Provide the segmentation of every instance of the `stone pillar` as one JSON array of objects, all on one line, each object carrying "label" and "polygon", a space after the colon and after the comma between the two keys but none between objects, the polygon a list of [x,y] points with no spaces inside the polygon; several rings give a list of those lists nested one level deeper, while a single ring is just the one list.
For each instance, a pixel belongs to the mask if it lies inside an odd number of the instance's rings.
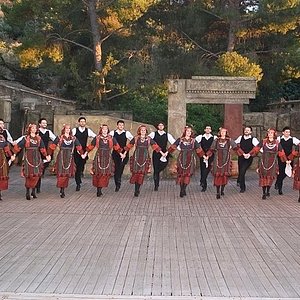
[{"label": "stone pillar", "polygon": [[243,104],[225,104],[224,107],[224,127],[228,130],[230,137],[234,138],[234,139],[241,135],[243,131]]},{"label": "stone pillar", "polygon": [[183,129],[186,124],[186,112],[185,89],[185,80],[169,80],[168,85],[169,90],[168,105],[168,130],[174,137],[176,139],[182,135]]},{"label": "stone pillar", "polygon": [[11,121],[11,97],[7,95],[1,95],[0,98],[0,118],[4,120],[6,128],[9,129],[9,124]]}]

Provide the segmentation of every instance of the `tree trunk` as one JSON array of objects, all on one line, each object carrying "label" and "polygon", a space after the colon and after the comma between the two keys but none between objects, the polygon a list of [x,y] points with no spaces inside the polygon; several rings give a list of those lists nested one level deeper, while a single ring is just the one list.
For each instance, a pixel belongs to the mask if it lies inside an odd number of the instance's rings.
[{"label": "tree trunk", "polygon": [[94,62],[96,74],[97,81],[96,86],[96,97],[100,104],[101,100],[103,100],[105,93],[105,79],[103,74],[102,51],[102,44],[100,30],[97,19],[96,8],[96,0],[88,0],[88,13],[90,20],[92,34],[93,42],[94,58]]}]

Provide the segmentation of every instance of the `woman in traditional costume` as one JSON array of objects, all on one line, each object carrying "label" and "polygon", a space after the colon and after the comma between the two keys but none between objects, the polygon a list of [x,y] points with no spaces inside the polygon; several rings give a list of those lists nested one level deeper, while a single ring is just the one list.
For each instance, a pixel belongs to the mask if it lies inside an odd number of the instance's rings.
[{"label": "woman in traditional costume", "polygon": [[195,151],[198,156],[202,156],[204,153],[199,144],[193,136],[193,131],[190,126],[186,126],[183,133],[181,137],[176,140],[168,149],[167,153],[171,153],[175,151],[179,147],[180,151],[177,159],[177,176],[176,183],[180,185],[180,197],[186,196],[186,188],[190,181],[191,176],[195,173],[196,161]]},{"label": "woman in traditional costume", "polygon": [[[28,124],[27,134],[20,139],[18,139],[18,143],[14,146],[14,152],[17,153],[24,149],[24,156],[22,168],[22,176],[25,177],[26,197],[27,200],[30,200],[32,195],[33,198],[37,198],[35,188],[43,172],[43,162],[41,157],[41,153],[45,157],[48,162],[52,158],[48,155],[43,142],[41,138],[37,133],[37,124]],[[32,190],[30,195],[30,189]]]},{"label": "woman in traditional costume", "polygon": [[1,192],[8,189],[8,182],[9,176],[8,178],[9,168],[9,163],[8,158],[11,162],[15,159],[15,155],[13,154],[12,153],[10,149],[10,145],[6,140],[4,136],[5,135],[0,134],[0,200],[2,200],[2,197]]},{"label": "woman in traditional costume", "polygon": [[216,198],[219,199],[224,195],[224,191],[226,184],[227,186],[229,176],[231,176],[231,148],[239,155],[243,155],[244,152],[240,149],[234,141],[229,137],[228,132],[226,128],[220,128],[217,137],[213,142],[208,152],[207,151],[207,156],[203,156],[205,160],[214,154],[214,158],[212,166],[212,172],[214,179],[214,186],[216,186]]},{"label": "woman in traditional costume", "polygon": [[74,161],[74,151],[76,151],[82,155],[83,155],[82,147],[80,143],[76,137],[72,135],[72,133],[70,125],[64,125],[60,135],[50,144],[49,149],[50,154],[53,154],[54,150],[59,146],[59,151],[57,155],[55,166],[56,173],[57,179],[57,187],[60,188],[60,197],[63,198],[65,197],[65,190],[68,186],[70,177],[74,177],[76,168]]},{"label": "woman in traditional costume", "polygon": [[134,196],[138,197],[140,193],[140,187],[143,183],[145,175],[149,172],[149,170],[151,163],[151,159],[149,155],[149,149],[151,146],[154,151],[159,152],[164,156],[168,155],[162,152],[159,146],[155,142],[154,140],[149,137],[147,129],[145,125],[140,125],[137,131],[137,135],[129,142],[125,148],[125,152],[120,156],[125,158],[126,154],[131,148],[135,147],[135,150],[133,154],[130,158],[130,170],[132,174],[130,179],[130,183],[135,185],[135,189]]},{"label": "woman in traditional costume", "polygon": [[102,196],[102,188],[108,187],[110,177],[114,174],[114,162],[112,158],[112,149],[120,153],[123,152],[121,148],[118,144],[115,138],[109,135],[109,130],[108,126],[104,124],[100,128],[98,135],[92,140],[91,144],[87,147],[87,151],[84,155],[84,158],[90,150],[91,152],[95,147],[97,150],[94,157],[93,164],[91,170],[92,178],[92,183],[97,189],[97,194],[96,192],[97,197]]},{"label": "woman in traditional costume", "polygon": [[257,171],[259,175],[259,186],[261,186],[263,192],[262,199],[265,199],[270,196],[270,188],[273,182],[276,178],[278,174],[278,164],[277,155],[281,160],[283,162],[287,162],[287,158],[281,145],[277,138],[275,129],[270,128],[267,132],[266,137],[255,147],[249,152],[249,155],[253,156],[261,152],[261,154]]}]

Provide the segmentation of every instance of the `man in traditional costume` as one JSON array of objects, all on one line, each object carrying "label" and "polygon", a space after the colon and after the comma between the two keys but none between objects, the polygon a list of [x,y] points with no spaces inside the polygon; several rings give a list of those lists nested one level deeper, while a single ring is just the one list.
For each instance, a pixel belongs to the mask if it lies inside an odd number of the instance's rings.
[{"label": "man in traditional costume", "polygon": [[[113,150],[112,155],[115,166],[114,178],[115,184],[115,191],[117,192],[120,190],[123,172],[124,172],[125,165],[128,163],[129,159],[129,153],[127,152],[126,156],[122,159],[120,156],[119,151]],[[124,121],[122,120],[118,120],[117,123],[117,128],[114,130],[110,132],[110,135],[115,138],[117,142],[121,148],[121,152],[124,153],[125,151],[124,149],[128,141],[130,141],[133,139],[133,135],[127,130],[124,129],[125,125]]]},{"label": "man in traditional costume", "polygon": [[[153,169],[154,187],[154,191],[158,191],[158,189],[160,181],[160,174],[167,166],[169,158],[169,155],[166,156],[162,156],[160,152],[153,151],[152,157]],[[174,137],[171,134],[164,131],[164,125],[161,121],[157,126],[157,131],[149,133],[149,137],[151,138],[155,141],[164,153],[167,151],[167,146],[168,142],[172,145],[175,141]]]}]

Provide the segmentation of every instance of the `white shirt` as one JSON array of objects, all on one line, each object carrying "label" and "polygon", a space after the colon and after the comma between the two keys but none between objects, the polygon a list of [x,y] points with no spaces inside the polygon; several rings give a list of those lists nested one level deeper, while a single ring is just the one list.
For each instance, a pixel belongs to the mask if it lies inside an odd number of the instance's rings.
[{"label": "white shirt", "polygon": [[[116,132],[119,134],[121,134],[125,132],[126,139],[127,138],[130,142],[133,138],[133,135],[128,131],[127,130],[123,130],[121,131],[117,129]],[[112,136],[114,136],[115,132],[113,129],[109,134]]]},{"label": "white shirt", "polygon": [[287,139],[285,136],[280,136],[282,137],[277,137],[277,141],[279,141],[279,143],[281,138],[285,140],[286,141],[290,139],[293,139],[293,144],[297,146],[298,144],[299,146],[300,140],[295,137],[291,137],[290,135]]},{"label": "white shirt", "polygon": [[214,140],[218,137],[216,136],[211,135],[213,134],[202,134],[204,135],[199,135],[194,139],[199,143],[200,143],[203,137],[204,138],[207,140],[211,138],[212,136]]},{"label": "white shirt", "polygon": [[[78,126],[80,127],[77,127],[81,133],[85,131],[86,128],[88,131],[88,137],[92,138],[96,137],[96,135],[90,128],[84,127]],[[72,131],[72,135],[75,136],[76,132],[76,128],[73,128]]]},{"label": "white shirt", "polygon": [[[175,143],[176,140],[174,138],[170,133],[166,133],[165,131],[161,131],[159,130],[157,131],[159,135],[167,134],[167,138],[169,143],[171,144]],[[155,132],[151,132],[148,136],[152,139],[154,139],[155,136]]]},{"label": "white shirt", "polygon": [[26,137],[26,135],[22,135],[22,136],[18,138],[18,139],[13,142],[16,144],[18,144],[22,139]]},{"label": "white shirt", "polygon": [[7,129],[3,129],[3,131],[6,131],[7,135],[7,140],[9,143],[13,143],[13,140],[11,135]]},{"label": "white shirt", "polygon": [[[251,137],[252,141],[252,144],[254,147],[258,145],[259,143],[258,139],[254,137],[250,136],[252,135],[245,136],[245,135],[243,136],[245,140],[250,139]],[[242,136],[242,135],[238,137],[235,141],[236,144],[240,144]]]},{"label": "white shirt", "polygon": [[39,128],[39,131],[43,133],[44,135],[48,130],[49,134],[49,138],[53,141],[57,138],[56,137],[52,131],[48,129],[43,128]]}]

